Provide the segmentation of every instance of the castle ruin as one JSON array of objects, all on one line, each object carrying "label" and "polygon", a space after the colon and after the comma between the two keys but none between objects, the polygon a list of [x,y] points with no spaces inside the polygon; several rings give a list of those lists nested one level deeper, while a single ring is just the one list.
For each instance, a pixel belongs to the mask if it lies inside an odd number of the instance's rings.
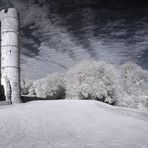
[{"label": "castle ruin", "polygon": [[5,9],[1,11],[0,12],[1,33],[1,43],[0,48],[1,46],[1,52],[0,56],[1,60],[1,80],[0,78],[1,87],[3,87],[3,96],[5,97],[5,101],[11,103],[18,103],[21,101],[20,84],[20,56],[19,37],[19,16],[17,10],[14,8],[8,8],[10,9]]}]

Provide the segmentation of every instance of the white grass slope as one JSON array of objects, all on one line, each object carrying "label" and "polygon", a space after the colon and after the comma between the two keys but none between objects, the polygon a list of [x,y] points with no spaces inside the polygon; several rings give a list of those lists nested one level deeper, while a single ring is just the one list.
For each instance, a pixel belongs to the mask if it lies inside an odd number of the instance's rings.
[{"label": "white grass slope", "polygon": [[0,106],[0,148],[148,148],[148,114],[132,110],[119,108],[120,107],[114,107],[95,101],[66,100],[61,100],[57,101],[36,101],[23,104],[19,104],[14,106]]}]

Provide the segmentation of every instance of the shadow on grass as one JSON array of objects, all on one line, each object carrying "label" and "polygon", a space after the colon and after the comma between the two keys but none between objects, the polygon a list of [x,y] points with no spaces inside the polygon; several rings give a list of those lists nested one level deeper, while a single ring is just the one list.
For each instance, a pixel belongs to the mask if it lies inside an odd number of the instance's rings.
[{"label": "shadow on grass", "polygon": [[[29,102],[32,101],[36,101],[49,100],[60,100],[62,99],[52,98],[44,98],[33,96],[21,96],[21,99],[23,103]],[[0,106],[9,105],[11,105],[11,103],[10,103],[5,100],[0,100]]]},{"label": "shadow on grass", "polygon": [[12,104],[6,101],[0,101],[0,106],[9,105],[10,105]]},{"label": "shadow on grass", "polygon": [[45,98],[33,96],[21,96],[22,102],[24,103],[32,101],[36,101],[49,100],[61,100],[56,98],[55,99],[53,98]]}]

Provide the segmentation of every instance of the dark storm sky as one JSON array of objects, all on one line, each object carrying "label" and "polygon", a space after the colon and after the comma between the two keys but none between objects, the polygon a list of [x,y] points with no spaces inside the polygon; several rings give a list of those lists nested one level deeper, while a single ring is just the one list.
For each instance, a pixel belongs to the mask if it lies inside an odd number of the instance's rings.
[{"label": "dark storm sky", "polygon": [[64,71],[68,69],[73,65],[80,61],[89,59],[102,60],[118,65],[128,61],[134,62],[140,65],[144,68],[148,69],[147,60],[148,62],[148,9],[146,1],[137,1],[117,0],[45,0],[0,0],[0,9],[12,7],[17,8],[20,14],[20,23],[21,59],[22,78],[23,77],[31,79],[35,79],[43,77],[50,73],[57,71]]}]

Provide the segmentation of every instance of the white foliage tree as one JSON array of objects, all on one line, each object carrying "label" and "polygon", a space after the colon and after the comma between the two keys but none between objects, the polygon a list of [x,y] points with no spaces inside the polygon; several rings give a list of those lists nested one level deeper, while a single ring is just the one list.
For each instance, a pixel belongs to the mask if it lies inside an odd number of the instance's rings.
[{"label": "white foliage tree", "polygon": [[120,79],[121,77],[121,83],[123,90],[126,94],[126,97],[120,103],[121,105],[133,108],[137,108],[141,109],[146,108],[148,107],[148,98],[146,92],[146,91],[148,88],[146,83],[145,82],[146,78],[147,80],[147,72],[141,68],[141,67],[134,63],[127,63],[121,66],[121,68]]},{"label": "white foliage tree", "polygon": [[38,97],[46,98],[51,99],[63,99],[65,96],[65,87],[64,74],[56,73],[52,73],[54,74],[50,74],[45,78],[38,80],[36,80],[33,84],[33,88],[36,95]]},{"label": "white foliage tree", "polygon": [[114,67],[110,64],[107,64],[103,62],[89,61],[85,61],[76,65],[75,67],[68,71],[67,76],[66,90],[67,98],[72,99],[96,99],[101,101],[106,102],[110,104],[114,104],[118,102],[118,100],[117,100],[120,96],[119,77],[118,73]]}]

